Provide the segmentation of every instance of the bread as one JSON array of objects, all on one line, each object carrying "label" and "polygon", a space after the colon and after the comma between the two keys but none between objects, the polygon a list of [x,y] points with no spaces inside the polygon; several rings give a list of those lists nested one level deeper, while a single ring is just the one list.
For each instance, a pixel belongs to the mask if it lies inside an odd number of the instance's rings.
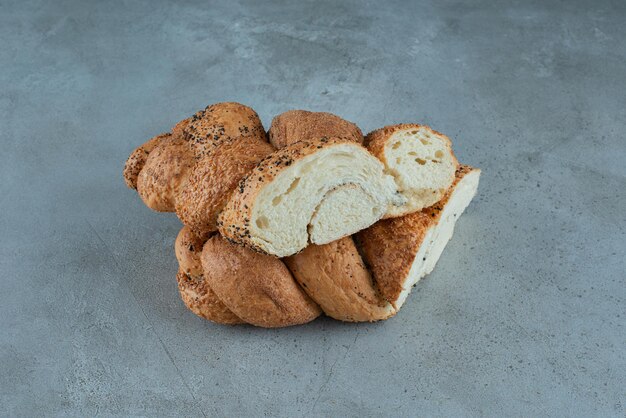
[{"label": "bread", "polygon": [[453,154],[449,138],[425,126],[416,124],[401,124],[378,129],[368,134],[365,140],[366,145],[369,151],[383,162],[387,172],[393,176],[399,191],[407,200],[402,206],[391,207],[385,218],[400,216],[418,211],[435,203],[441,199],[454,180],[454,172],[458,166],[458,162]]},{"label": "bread", "polygon": [[422,211],[398,218],[381,220],[369,228],[358,233],[356,239],[366,263],[371,270],[380,293],[397,309],[401,307],[413,286],[418,280],[431,272],[450,238],[456,221],[468,205],[476,192],[479,180],[480,170],[467,166],[461,166],[456,171],[454,183],[440,202]]},{"label": "bread", "polygon": [[195,114],[183,128],[183,137],[187,142],[198,158],[211,153],[217,145],[223,142],[237,139],[266,141],[266,133],[256,112],[250,107],[235,102],[224,102],[210,105]]},{"label": "bread", "polygon": [[202,253],[202,263],[204,270],[205,279],[220,299],[236,316],[253,325],[264,327],[280,327],[308,323],[321,314],[320,309],[297,284],[283,262],[277,258],[255,252],[247,248],[231,244],[218,235],[214,235],[205,244]]},{"label": "bread", "polygon": [[326,112],[290,111],[275,117],[269,132],[270,144],[257,114],[251,108],[237,103],[217,103],[176,124],[170,133],[158,135],[133,151],[124,168],[124,179],[154,211],[175,211],[185,225],[176,237],[175,252],[179,265],[177,280],[181,298],[187,307],[201,317],[223,324],[249,323],[260,327],[282,327],[310,322],[323,312],[338,320],[354,322],[385,320],[398,312],[416,281],[431,272],[453,233],[455,221],[472,199],[478,186],[480,170],[457,164],[449,139],[425,126],[410,124],[390,126],[372,132],[364,139],[358,126]]},{"label": "bread", "polygon": [[225,324],[236,324],[244,322],[233,314],[219,299],[204,279],[204,271],[201,262],[201,255],[204,241],[194,235],[188,227],[183,227],[179,233],[175,242],[175,254],[179,264],[179,270],[177,276],[177,280],[180,294],[183,301],[188,308],[197,315],[214,322]]},{"label": "bread", "polygon": [[354,322],[384,320],[395,314],[393,306],[383,299],[375,287],[371,275],[364,264],[351,237],[346,237],[339,240],[320,246],[312,244],[299,253],[284,259],[285,263],[304,290],[322,309],[326,315],[338,320]]},{"label": "bread", "polygon": [[364,138],[362,132],[355,124],[345,120],[333,114],[324,112],[312,112],[304,110],[290,110],[277,116],[273,119],[268,133],[271,144],[278,149],[299,141],[309,141],[319,139],[323,137],[337,137],[351,139],[359,143],[363,143]]},{"label": "bread", "polygon": [[[124,178],[128,186],[136,189],[146,205],[154,210],[167,212],[176,211],[183,222],[191,226],[198,235],[204,234],[205,238],[216,229],[215,225],[217,214],[222,208],[241,177],[273,149],[267,141],[265,132],[257,114],[251,108],[237,103],[228,102],[211,105],[189,118],[182,120],[172,128],[172,132],[157,136],[136,149],[128,159],[124,169]],[[208,156],[216,152],[215,158]]]},{"label": "bread", "polygon": [[199,280],[203,278],[203,268],[201,262],[201,254],[203,246],[206,240],[201,238],[194,234],[188,226],[184,226],[179,232],[175,241],[175,255],[179,264],[179,269],[192,278]]},{"label": "bread", "polygon": [[162,141],[171,138],[172,134],[168,133],[163,133],[152,138],[145,143],[135,149],[130,155],[125,164],[123,175],[125,182],[129,188],[136,189],[137,187],[137,179],[140,172],[142,170],[149,155]]},{"label": "bread", "polygon": [[180,192],[176,200],[176,212],[183,223],[191,228],[196,235],[207,238],[210,233],[217,230],[217,218],[240,180],[257,164],[274,150],[270,144],[264,141],[252,138],[247,140],[238,140],[225,142],[215,147],[210,157],[201,158],[191,170],[186,186]]},{"label": "bread", "polygon": [[163,133],[152,138],[134,150],[127,160],[123,172],[123,176],[128,187],[133,189],[137,189],[137,179],[139,174],[143,168],[150,153],[158,146],[163,143],[176,139],[182,138],[184,130],[192,118],[188,118],[177,123],[172,129],[172,133]]},{"label": "bread", "polygon": [[195,279],[179,269],[177,276],[178,287],[182,301],[193,313],[203,318],[217,323],[231,325],[245,323],[240,319],[221,302],[204,280]]},{"label": "bread", "polygon": [[[282,257],[291,255],[305,248],[309,241],[316,244],[325,244],[354,233],[374,223],[384,215],[390,206],[404,203],[402,198],[397,194],[393,178],[383,172],[383,165],[364,148],[354,141],[337,138],[324,138],[313,141],[300,141],[282,148],[263,160],[242,180],[219,217],[218,226],[223,236],[234,242],[246,245],[256,250]],[[362,210],[357,213],[336,210],[338,204],[357,205],[356,200],[360,200],[358,207]],[[334,211],[333,216],[326,216],[333,211],[324,208],[324,198],[332,196],[330,206]],[[322,210],[317,214],[321,204]]]},{"label": "bread", "polygon": [[195,162],[190,149],[182,139],[171,136],[163,141],[150,152],[137,178],[137,192],[146,205],[154,210],[164,212],[171,212],[175,210],[176,197],[186,181],[188,172]]},{"label": "bread", "polygon": [[184,138],[185,134],[185,131],[191,122],[192,121],[192,117],[191,117],[184,119],[175,124],[171,131],[171,135],[176,138]]}]

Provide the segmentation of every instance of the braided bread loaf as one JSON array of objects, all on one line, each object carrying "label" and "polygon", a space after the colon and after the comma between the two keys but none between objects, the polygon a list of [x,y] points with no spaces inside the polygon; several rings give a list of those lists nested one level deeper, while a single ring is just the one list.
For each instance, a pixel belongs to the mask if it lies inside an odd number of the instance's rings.
[{"label": "braided bread loaf", "polygon": [[223,324],[248,323],[264,327],[281,327],[309,322],[323,312],[336,319],[355,322],[384,320],[396,314],[416,281],[431,271],[452,234],[454,223],[476,192],[480,171],[457,163],[448,138],[421,125],[396,125],[372,132],[364,139],[357,126],[331,114],[291,110],[275,118],[269,131],[270,145],[256,112],[238,103],[218,103],[177,124],[170,133],[158,135],[132,152],[123,173],[128,187],[135,188],[146,205],[157,211],[175,211],[185,225],[176,239],[175,252],[179,262],[178,285],[184,303],[199,316]]}]

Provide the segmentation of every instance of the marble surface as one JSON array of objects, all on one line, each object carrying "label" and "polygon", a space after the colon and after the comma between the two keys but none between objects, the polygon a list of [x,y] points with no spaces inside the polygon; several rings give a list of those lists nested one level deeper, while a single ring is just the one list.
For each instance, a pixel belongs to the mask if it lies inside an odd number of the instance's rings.
[{"label": "marble surface", "polygon": [[[626,407],[626,3],[619,1],[477,1],[470,4],[458,1],[211,1],[0,1],[0,416],[355,416],[625,416]],[[173,242],[181,225],[174,215],[153,213],[124,184],[120,173],[127,155],[140,143],[208,104],[229,99],[255,107],[267,127],[274,115],[292,108],[331,111],[357,123],[365,132],[392,123],[416,121],[452,136],[459,160],[484,169],[478,196],[469,207],[434,272],[418,284],[400,314],[381,324],[344,324],[323,317],[305,326],[277,330],[219,326],[199,319],[185,309],[177,294]]]}]

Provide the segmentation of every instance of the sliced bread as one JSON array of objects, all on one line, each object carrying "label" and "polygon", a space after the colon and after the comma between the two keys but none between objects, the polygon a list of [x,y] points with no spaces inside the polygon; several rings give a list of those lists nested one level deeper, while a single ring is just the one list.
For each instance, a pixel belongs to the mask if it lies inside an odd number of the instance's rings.
[{"label": "sliced bread", "polygon": [[416,124],[400,124],[379,129],[368,134],[365,140],[366,145],[369,151],[384,163],[386,173],[392,175],[401,194],[406,198],[406,202],[400,206],[391,206],[385,218],[401,216],[418,211],[435,203],[441,199],[454,180],[454,175],[458,162],[452,151],[450,138],[425,126]]},{"label": "sliced bread", "polygon": [[[297,142],[280,149],[263,160],[242,180],[219,217],[218,226],[223,236],[232,241],[278,257],[289,256],[305,248],[309,242],[322,245],[352,234],[374,223],[388,211],[390,206],[404,204],[404,199],[396,193],[396,187],[392,177],[384,173],[382,163],[355,141],[337,138],[323,138],[318,140]],[[360,208],[358,213],[337,209],[340,203]],[[325,197],[330,197],[332,202],[329,206],[324,204]]]},{"label": "sliced bread", "polygon": [[371,270],[380,292],[397,310],[401,307],[413,286],[423,277],[431,272],[453,233],[455,222],[469,204],[476,192],[479,182],[480,170],[467,166],[460,166],[456,172],[454,184],[438,203],[419,212],[397,218],[381,220],[369,228],[358,233],[355,237],[366,263]]}]

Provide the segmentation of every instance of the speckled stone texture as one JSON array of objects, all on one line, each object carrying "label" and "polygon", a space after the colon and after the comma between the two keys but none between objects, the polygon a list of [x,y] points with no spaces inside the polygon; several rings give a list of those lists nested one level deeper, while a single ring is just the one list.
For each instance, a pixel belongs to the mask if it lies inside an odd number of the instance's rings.
[{"label": "speckled stone texture", "polygon": [[[620,1],[463,2],[459,1],[214,1],[0,1],[0,416],[348,416],[625,416],[626,401],[626,2]],[[123,162],[134,147],[211,102],[237,100],[254,107],[268,128],[272,116],[291,108],[336,112],[367,131],[396,122],[422,122],[452,137],[459,160],[484,169],[478,196],[468,209],[434,272],[418,285],[397,317],[378,324],[346,324],[323,318],[305,326],[276,330],[212,325],[186,310],[178,295],[173,244],[181,225],[173,214],[151,213],[121,179]]]}]

